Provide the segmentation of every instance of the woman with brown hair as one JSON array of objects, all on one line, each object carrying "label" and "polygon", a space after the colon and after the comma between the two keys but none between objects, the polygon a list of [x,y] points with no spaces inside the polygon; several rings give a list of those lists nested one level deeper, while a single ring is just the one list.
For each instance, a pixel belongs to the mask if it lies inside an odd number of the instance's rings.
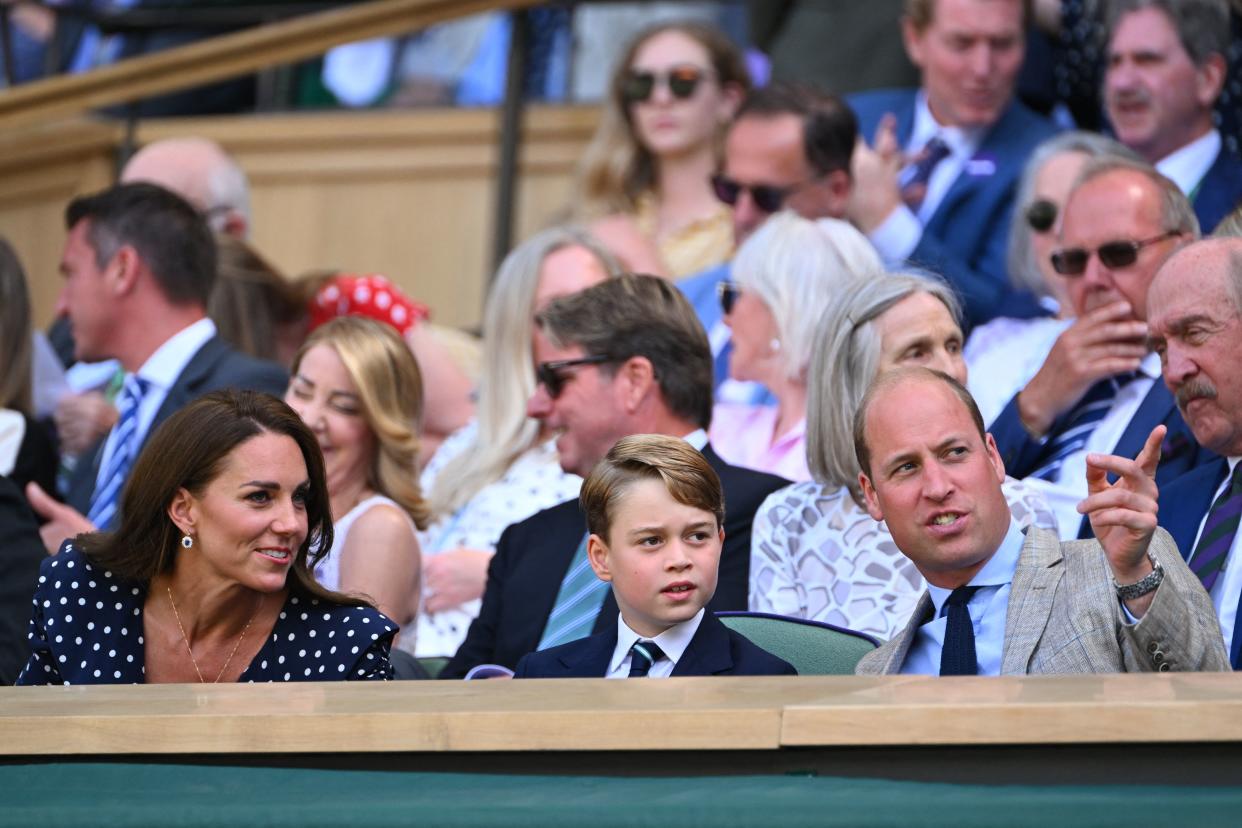
[{"label": "woman with brown hair", "polygon": [[588,228],[611,248],[630,270],[647,271],[653,258],[666,276],[682,277],[725,261],[733,251],[731,212],[715,196],[710,179],[718,169],[723,133],[751,85],[742,53],[720,30],[697,22],[661,23],[640,33],[625,52],[612,79],[600,124],[580,163],[572,206],[577,219],[595,222]]},{"label": "woman with brown hair", "polygon": [[198,399],[167,420],[150,439],[137,461],[123,495],[121,523],[116,531],[85,534],[68,541],[42,565],[29,634],[32,655],[17,684],[63,684],[345,680],[392,678],[389,651],[397,626],[363,600],[329,591],[315,581],[311,569],[334,539],[323,461],[314,435],[288,406],[267,395],[223,390]]}]

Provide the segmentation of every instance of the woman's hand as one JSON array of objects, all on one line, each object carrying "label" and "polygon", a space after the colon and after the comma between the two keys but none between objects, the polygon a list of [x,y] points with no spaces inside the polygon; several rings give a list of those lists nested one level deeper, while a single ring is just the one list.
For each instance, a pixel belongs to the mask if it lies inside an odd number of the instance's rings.
[{"label": "woman's hand", "polygon": [[458,548],[424,558],[423,578],[425,589],[424,611],[431,614],[456,607],[470,600],[480,598],[485,588],[488,568],[493,552],[485,550]]}]

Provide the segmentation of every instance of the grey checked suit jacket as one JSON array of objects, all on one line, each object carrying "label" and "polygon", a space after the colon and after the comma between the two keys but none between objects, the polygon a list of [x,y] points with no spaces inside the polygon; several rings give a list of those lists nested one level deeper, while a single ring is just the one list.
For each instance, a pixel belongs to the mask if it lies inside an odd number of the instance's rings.
[{"label": "grey checked suit jacket", "polygon": [[[1166,573],[1145,616],[1135,625],[1128,624],[1118,602],[1106,556],[1096,539],[1061,543],[1054,533],[1032,527],[1027,533],[1013,581],[1007,609],[1001,671],[1002,675],[1100,673],[1158,671],[1222,671],[1231,669],[1211,599],[1187,566],[1168,533],[1158,528],[1150,548]],[[859,675],[895,674],[899,671],[920,627],[934,610],[929,593],[924,593],[903,633],[865,656],[855,668]]]}]

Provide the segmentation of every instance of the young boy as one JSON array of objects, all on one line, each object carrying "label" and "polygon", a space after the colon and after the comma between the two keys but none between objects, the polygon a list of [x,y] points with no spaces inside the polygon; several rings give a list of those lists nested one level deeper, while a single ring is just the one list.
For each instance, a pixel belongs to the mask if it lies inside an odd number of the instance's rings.
[{"label": "young boy", "polygon": [[611,584],[620,612],[616,626],[596,635],[524,656],[516,667],[516,678],[593,677],[617,678],[713,675],[797,674],[793,667],[730,630],[704,607],[715,592],[723,537],[724,502],[719,479],[701,454],[684,440],[660,435],[635,435],[621,439],[591,473],[581,489],[580,502],[588,524],[588,560],[597,577]]}]

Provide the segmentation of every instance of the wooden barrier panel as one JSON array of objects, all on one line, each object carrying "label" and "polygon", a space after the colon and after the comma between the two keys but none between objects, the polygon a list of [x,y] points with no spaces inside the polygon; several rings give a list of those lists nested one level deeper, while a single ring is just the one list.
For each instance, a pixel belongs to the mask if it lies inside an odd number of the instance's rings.
[{"label": "wooden barrier panel", "polygon": [[[253,242],[260,251],[289,275],[322,268],[383,272],[432,309],[437,323],[470,329],[478,325],[489,279],[499,122],[495,109],[344,112],[162,120],[143,122],[136,136],[139,144],[173,136],[200,135],[216,140],[235,156],[252,181]],[[72,196],[102,188],[113,181],[113,160],[122,135],[117,124],[84,121],[10,133],[0,140],[0,232],[15,244],[31,275],[36,325],[49,322],[60,280],[54,276],[64,238],[63,208]],[[566,206],[573,168],[596,123],[595,108],[534,107],[526,112],[519,163],[517,239],[552,223]]]}]

